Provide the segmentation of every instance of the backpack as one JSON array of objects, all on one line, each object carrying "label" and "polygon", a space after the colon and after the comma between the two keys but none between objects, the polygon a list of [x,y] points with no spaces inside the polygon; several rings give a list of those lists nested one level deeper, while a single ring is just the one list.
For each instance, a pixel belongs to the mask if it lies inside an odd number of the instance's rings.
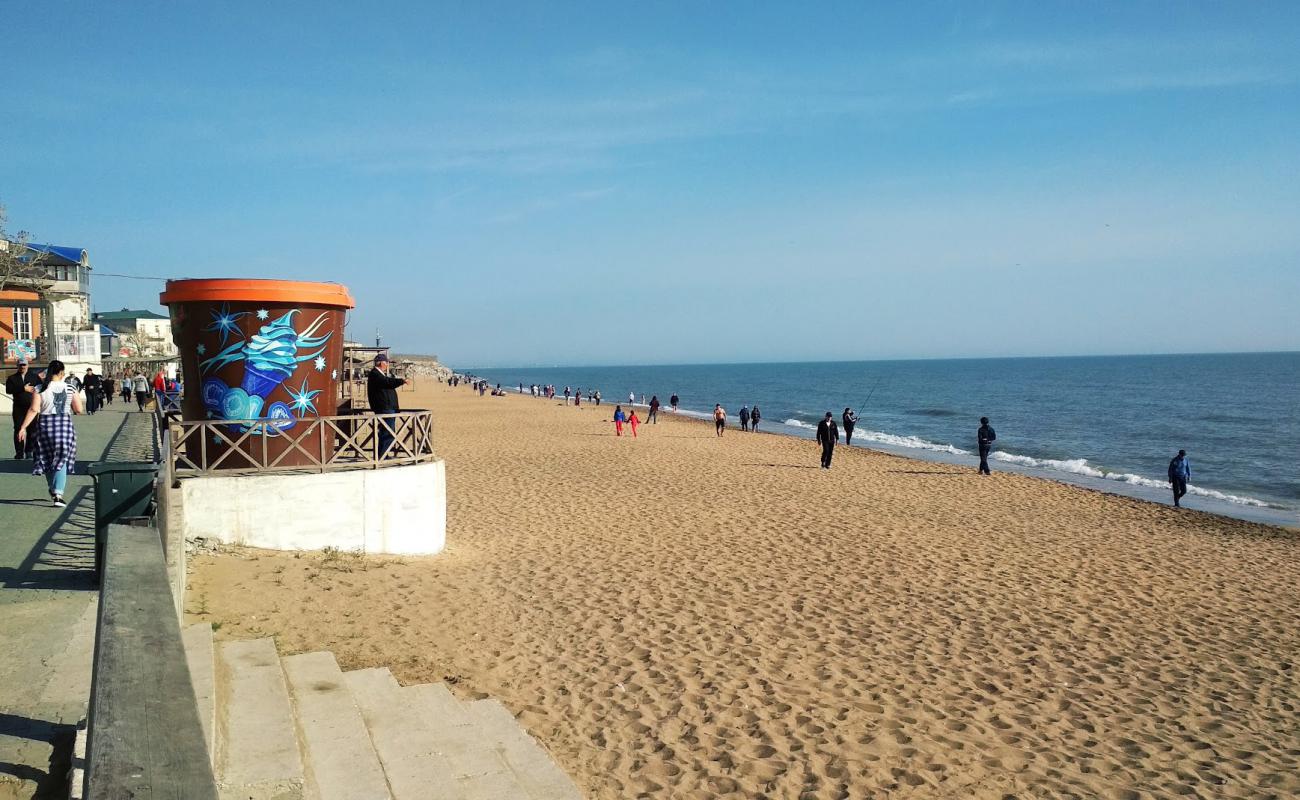
[{"label": "backpack", "polygon": [[1178,477],[1181,471],[1179,468],[1179,457],[1174,457],[1170,462],[1168,468],[1168,477],[1171,482],[1175,481]]}]

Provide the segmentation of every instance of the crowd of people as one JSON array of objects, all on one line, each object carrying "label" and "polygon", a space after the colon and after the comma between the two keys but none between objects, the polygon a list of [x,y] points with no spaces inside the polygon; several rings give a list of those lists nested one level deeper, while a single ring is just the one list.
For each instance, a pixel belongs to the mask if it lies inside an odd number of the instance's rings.
[{"label": "crowd of people", "polygon": [[[860,417],[851,407],[845,407],[837,422],[834,412],[827,411],[816,427],[815,441],[820,450],[821,468],[830,470],[835,449],[842,435],[844,446],[851,446]],[[635,391],[629,391],[626,411],[622,404],[616,405],[612,419],[616,436],[621,436],[627,426],[634,438],[640,421],[634,409],[639,405],[647,409],[645,423],[655,424],[662,406],[657,395],[641,396],[641,402],[637,404]],[[562,396],[565,404],[580,407],[584,398],[598,406],[602,403],[600,391],[565,386],[559,390],[552,384],[526,384],[518,382],[516,389],[519,394],[544,399],[554,399]],[[979,459],[977,471],[981,475],[991,475],[989,461],[997,436],[987,417],[982,417],[974,439]],[[1168,478],[1174,494],[1174,506],[1180,506],[1181,499],[1187,492],[1187,482],[1190,478],[1190,467],[1185,451],[1180,450],[1169,465]],[[759,405],[742,405],[737,415],[740,431],[758,432],[763,418]],[[729,416],[722,404],[717,403],[712,413],[716,437],[722,437],[727,429]],[[468,380],[472,386],[485,386],[488,381],[472,376],[453,375],[449,385],[454,386]],[[678,412],[680,397],[676,392],[669,397],[668,407],[674,412]],[[504,394],[499,383],[492,395]]]}]

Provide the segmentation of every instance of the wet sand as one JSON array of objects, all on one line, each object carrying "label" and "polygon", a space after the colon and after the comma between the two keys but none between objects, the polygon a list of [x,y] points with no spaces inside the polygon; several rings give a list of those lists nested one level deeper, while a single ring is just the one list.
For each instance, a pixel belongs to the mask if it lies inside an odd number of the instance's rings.
[{"label": "wet sand", "polygon": [[730,430],[719,440],[710,424],[664,417],[634,439],[613,437],[610,405],[580,407],[523,397],[491,398],[433,385],[400,396],[405,406],[435,409],[438,452],[446,459],[449,488],[448,549],[436,558],[404,558],[236,551],[194,558],[187,605],[191,618],[219,622],[222,639],[274,634],[284,652],[332,649],[345,667],[390,666],[403,683],[448,680],[461,696],[501,698],[592,798],[797,797],[1286,797],[1300,795],[1300,534],[1007,473],[984,478],[965,468],[840,447],[832,471],[819,470],[817,446],[795,438]]}]

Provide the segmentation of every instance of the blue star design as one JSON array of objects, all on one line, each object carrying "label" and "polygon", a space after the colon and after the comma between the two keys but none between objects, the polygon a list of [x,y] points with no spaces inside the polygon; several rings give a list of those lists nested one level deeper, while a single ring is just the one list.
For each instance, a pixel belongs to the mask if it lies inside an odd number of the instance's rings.
[{"label": "blue star design", "polygon": [[256,313],[257,319],[263,321],[269,319],[269,312],[265,309],[259,309]]},{"label": "blue star design", "polygon": [[206,352],[206,347],[203,343],[196,346],[196,352],[200,355],[204,355]]},{"label": "blue star design", "polygon": [[212,321],[204,330],[208,332],[217,332],[220,337],[223,348],[230,334],[234,333],[242,337],[242,332],[239,328],[237,322],[247,312],[231,312],[224,302],[219,310],[214,309],[210,311]]},{"label": "blue star design", "polygon": [[317,371],[323,371],[325,367],[325,359],[322,357],[317,357],[314,361],[314,366]]},{"label": "blue star design", "polygon": [[290,406],[292,410],[296,412],[300,418],[307,414],[316,414],[316,407],[314,403],[314,398],[321,393],[321,390],[309,390],[307,382],[305,378],[299,390],[295,390],[291,387],[286,387],[291,400]]}]

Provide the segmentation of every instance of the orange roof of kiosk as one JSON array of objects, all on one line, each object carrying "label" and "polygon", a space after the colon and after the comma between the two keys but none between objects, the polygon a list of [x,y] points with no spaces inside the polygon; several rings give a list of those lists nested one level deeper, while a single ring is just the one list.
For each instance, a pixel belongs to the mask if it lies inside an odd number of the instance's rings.
[{"label": "orange roof of kiosk", "polygon": [[342,308],[354,308],[356,303],[342,284],[261,279],[183,279],[168,281],[159,301],[165,305],[188,302],[223,301],[334,306]]}]

